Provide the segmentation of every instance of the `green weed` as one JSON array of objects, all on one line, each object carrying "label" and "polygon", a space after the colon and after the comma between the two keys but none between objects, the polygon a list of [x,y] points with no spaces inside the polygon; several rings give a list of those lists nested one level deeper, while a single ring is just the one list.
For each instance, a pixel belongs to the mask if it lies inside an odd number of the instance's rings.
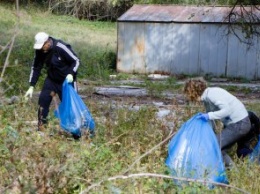
[{"label": "green weed", "polygon": [[[110,73],[115,70],[116,56],[116,23],[108,22],[92,22],[81,20],[67,16],[58,16],[52,15],[47,12],[42,12],[24,9],[20,9],[20,18],[15,17],[15,9],[1,3],[0,8],[0,38],[1,46],[3,46],[9,42],[13,36],[15,25],[18,25],[19,20],[19,31],[16,37],[4,78],[4,82],[1,83],[3,88],[8,89],[5,95],[19,95],[27,89],[31,65],[33,60],[34,54],[33,46],[35,34],[40,31],[45,31],[55,38],[64,40],[70,44],[80,58],[81,62],[78,75],[81,80],[85,78],[89,79],[108,80]],[[0,67],[3,67],[9,49],[5,49],[0,55]],[[37,85],[41,85],[41,79]],[[45,76],[44,72],[41,73]]]},{"label": "green weed", "polygon": [[144,85],[146,88],[148,92],[148,94],[154,97],[161,97],[164,91],[172,91],[177,89],[181,87],[178,86],[180,85],[176,83],[176,78],[174,77],[170,77],[165,80],[157,81],[156,81],[148,79],[145,79]]}]

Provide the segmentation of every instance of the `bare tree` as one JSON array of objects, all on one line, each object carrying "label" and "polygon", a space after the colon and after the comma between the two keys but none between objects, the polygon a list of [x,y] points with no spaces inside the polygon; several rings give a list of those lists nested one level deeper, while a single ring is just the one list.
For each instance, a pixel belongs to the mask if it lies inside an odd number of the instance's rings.
[{"label": "bare tree", "polygon": [[[237,0],[233,6],[232,4],[232,7],[228,15],[227,19],[230,25],[229,24],[230,29],[229,33],[233,33],[240,41],[250,45],[253,44],[256,37],[260,37],[260,5],[257,4],[259,0]],[[244,36],[242,38],[239,32],[243,32],[242,33]]]}]

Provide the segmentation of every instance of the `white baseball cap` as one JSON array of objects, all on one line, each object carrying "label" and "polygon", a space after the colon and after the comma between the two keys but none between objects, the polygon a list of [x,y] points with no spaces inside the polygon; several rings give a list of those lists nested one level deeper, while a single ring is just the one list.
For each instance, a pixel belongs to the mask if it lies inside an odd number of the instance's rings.
[{"label": "white baseball cap", "polygon": [[35,35],[35,40],[34,49],[42,49],[43,46],[46,41],[48,40],[49,36],[47,33],[43,32],[40,32]]}]

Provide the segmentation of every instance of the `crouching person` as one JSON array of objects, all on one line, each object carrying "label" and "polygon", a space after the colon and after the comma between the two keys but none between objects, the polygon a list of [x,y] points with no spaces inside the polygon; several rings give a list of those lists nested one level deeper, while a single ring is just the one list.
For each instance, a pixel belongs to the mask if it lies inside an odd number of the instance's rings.
[{"label": "crouching person", "polygon": [[223,124],[223,130],[217,135],[217,139],[219,143],[222,153],[224,162],[226,167],[230,167],[234,164],[232,160],[226,151],[249,133],[251,126],[250,120],[246,109],[243,103],[237,98],[233,95],[227,91],[219,87],[207,87],[207,83],[202,79],[189,79],[185,84],[184,89],[184,93],[188,100],[193,101],[203,101],[206,111],[206,113],[201,114],[199,118],[206,120],[220,120]]}]

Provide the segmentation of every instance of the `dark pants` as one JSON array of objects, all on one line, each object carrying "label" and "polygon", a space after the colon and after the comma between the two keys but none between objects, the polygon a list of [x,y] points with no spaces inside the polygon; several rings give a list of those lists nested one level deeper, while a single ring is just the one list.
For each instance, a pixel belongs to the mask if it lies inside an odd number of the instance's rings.
[{"label": "dark pants", "polygon": [[229,166],[232,162],[231,158],[226,154],[226,150],[236,143],[242,138],[250,131],[251,125],[249,117],[247,117],[236,123],[230,124],[224,127],[224,128],[221,133],[217,135],[217,138],[222,152],[224,163],[225,161],[226,166]]},{"label": "dark pants", "polygon": [[244,157],[246,156],[252,152],[254,147],[257,143],[259,141],[259,137],[260,121],[258,117],[254,112],[250,111],[248,111],[249,115],[249,118],[251,123],[251,127],[249,133],[238,141],[237,144],[237,155],[240,159],[240,157]]},{"label": "dark pants", "polygon": [[[61,102],[62,100],[62,83],[57,83],[53,81],[47,77],[44,82],[39,98],[38,105],[39,105],[38,112],[38,127],[43,125],[47,123],[47,118],[49,111],[49,109],[53,96],[57,94],[59,97]],[[76,83],[75,81],[73,85],[75,89]]]}]

